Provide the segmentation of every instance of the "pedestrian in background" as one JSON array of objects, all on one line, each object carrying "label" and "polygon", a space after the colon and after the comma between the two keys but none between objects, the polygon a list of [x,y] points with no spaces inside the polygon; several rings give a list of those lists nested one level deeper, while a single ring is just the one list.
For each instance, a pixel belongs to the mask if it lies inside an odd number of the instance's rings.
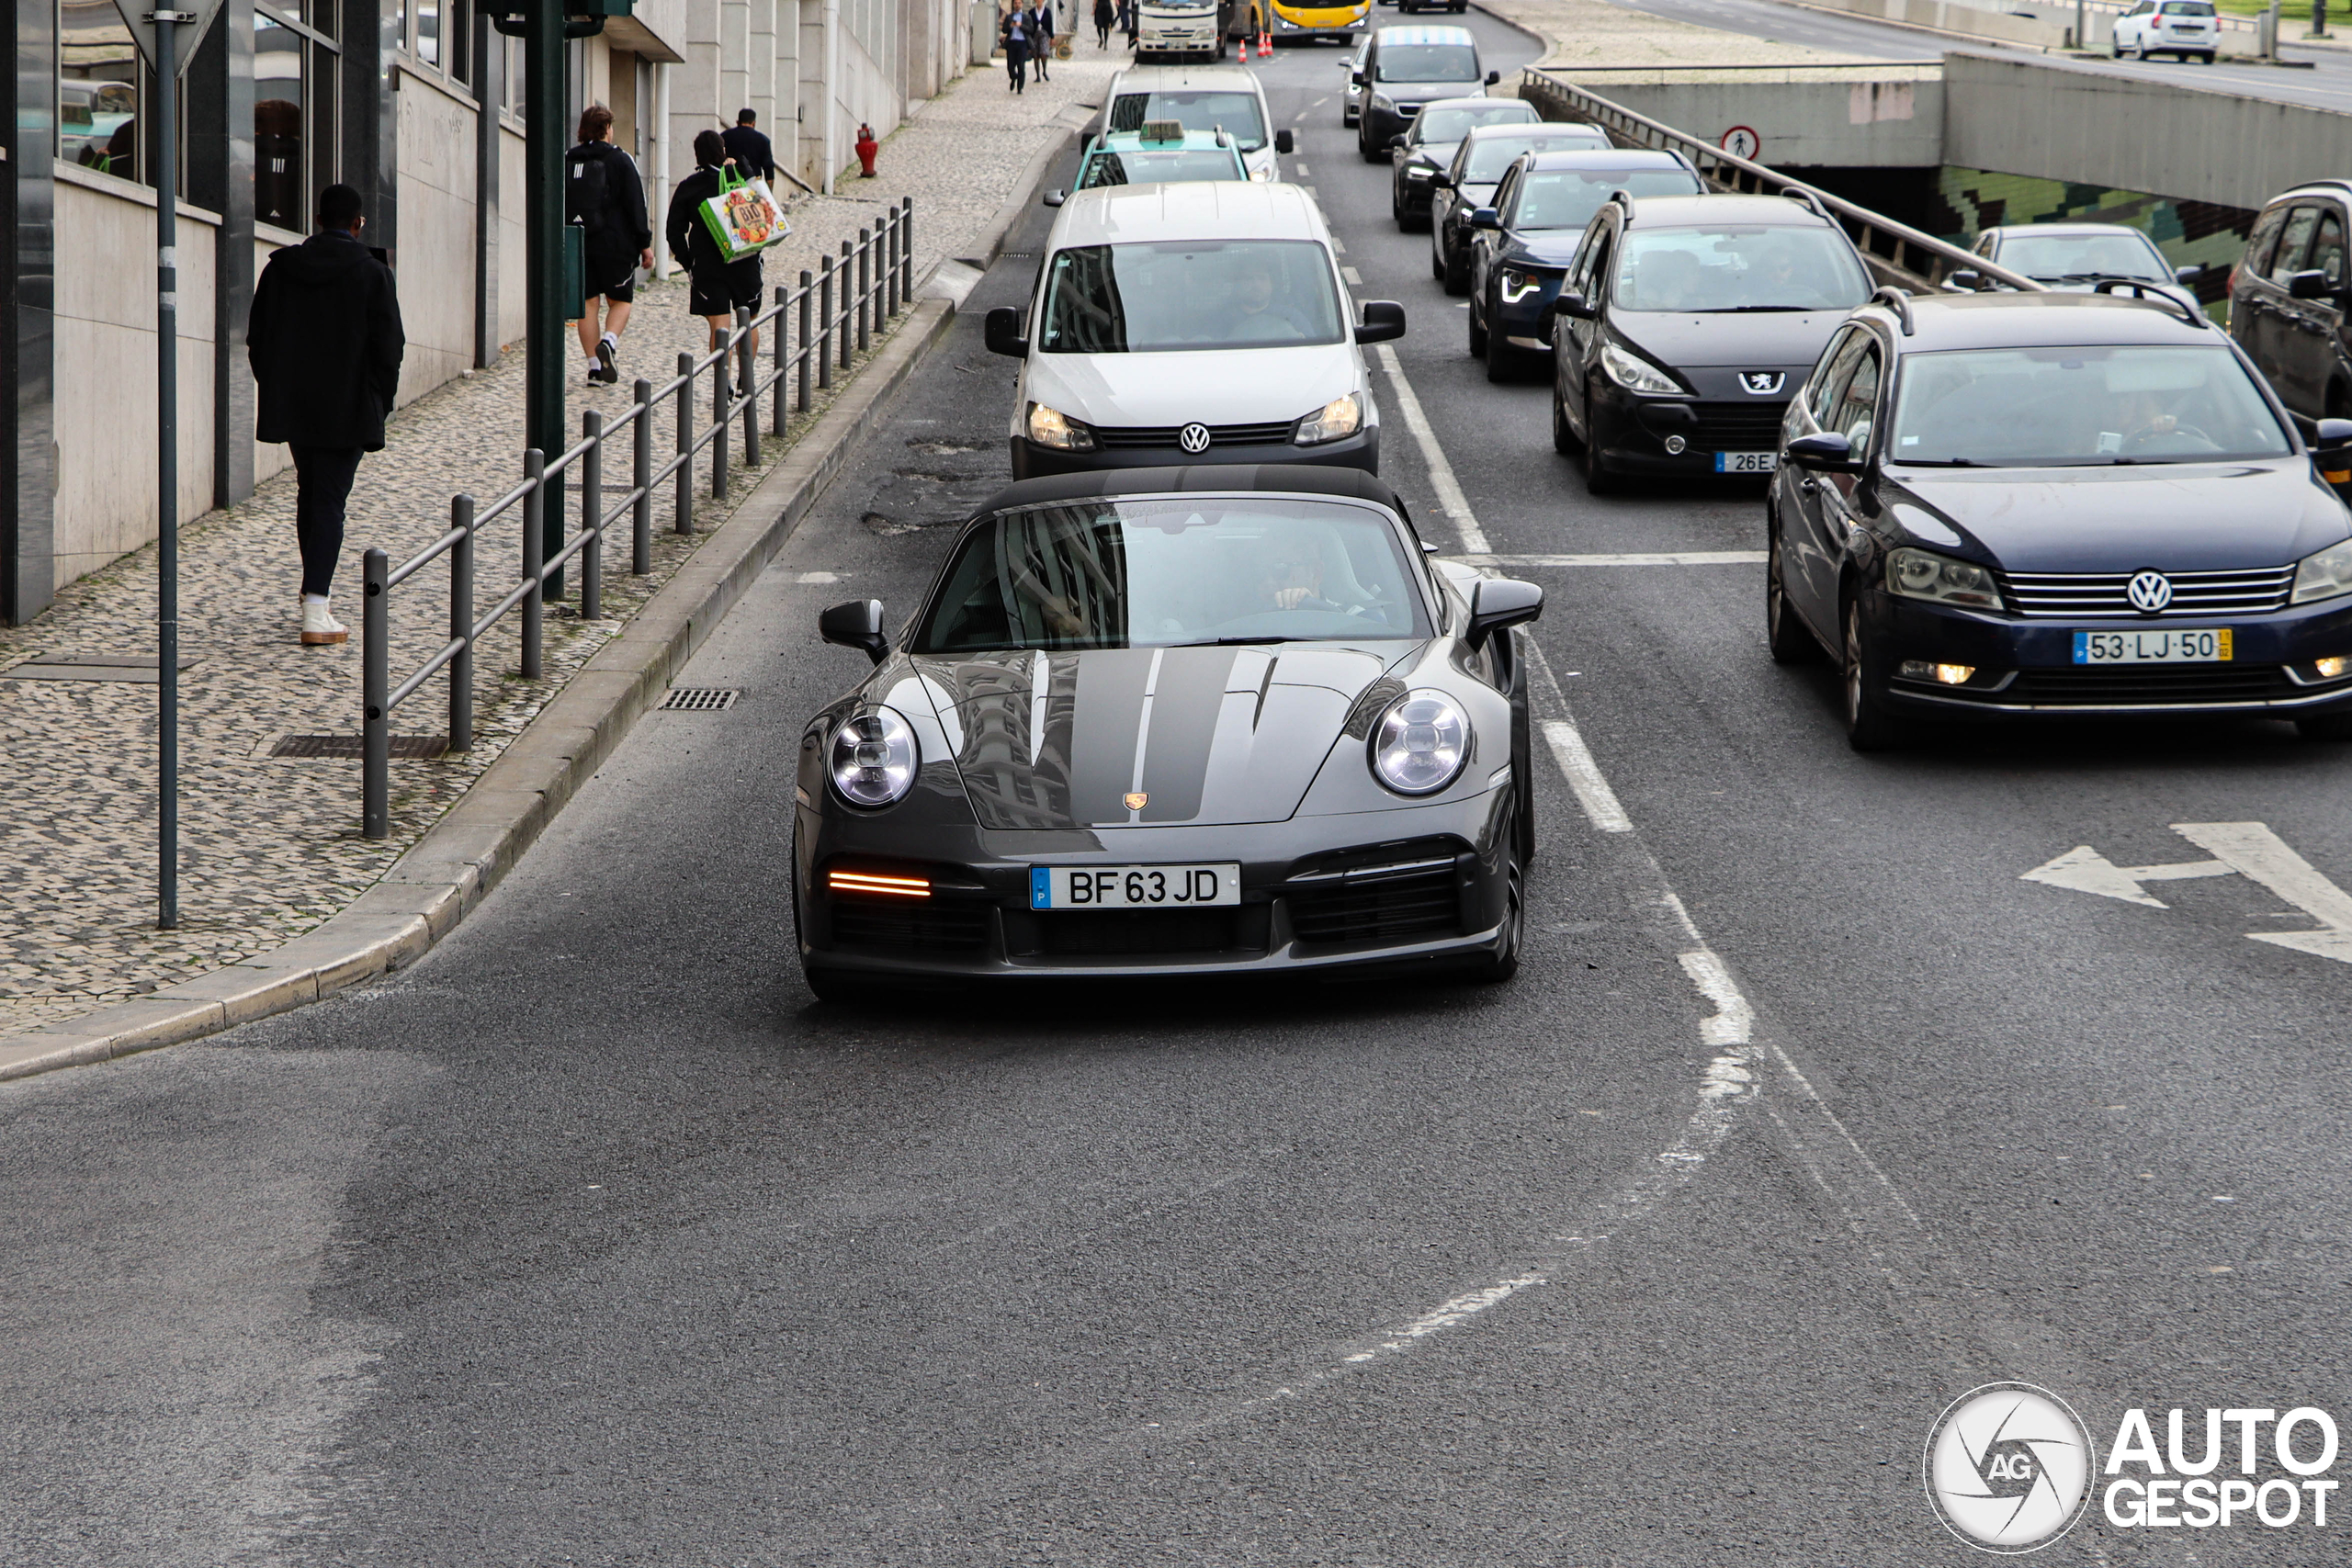
[{"label": "pedestrian in background", "polygon": [[1128,46],[1132,51],[1138,41],[1139,21],[1136,0],[1119,0],[1120,25],[1126,37]]},{"label": "pedestrian in background", "polygon": [[1107,50],[1110,33],[1117,17],[1117,13],[1112,0],[1094,0],[1093,19],[1098,35],[1098,49]]},{"label": "pedestrian in background", "polygon": [[1030,11],[1032,46],[1035,62],[1035,78],[1041,82],[1048,80],[1048,66],[1053,48],[1055,28],[1051,0],[1041,0]]},{"label": "pedestrian in background", "polygon": [[585,296],[577,323],[590,385],[618,383],[617,343],[631,313],[637,266],[652,266],[651,235],[641,179],[633,160],[609,140],[615,117],[607,107],[591,105],[579,121],[579,143],[566,153],[566,217],[583,227]]},{"label": "pedestrian in background", "polygon": [[[665,220],[665,238],[673,257],[687,267],[691,273],[690,310],[708,322],[710,349],[718,349],[734,325],[734,312],[739,306],[759,310],[762,287],[762,256],[756,253],[730,263],[725,259],[701,209],[704,202],[719,195],[721,169],[734,166],[720,131],[707,129],[697,133],[692,147],[699,166],[675,188]],[[751,351],[756,355],[759,334],[754,327],[750,341]]]},{"label": "pedestrian in background", "polygon": [[1030,49],[1029,26],[1025,13],[1017,8],[1007,16],[1002,26],[1002,35],[1012,92],[1022,95],[1025,90],[1025,69]]},{"label": "pedestrian in background", "polygon": [[384,423],[396,397],[405,342],[393,274],[357,237],[364,226],[361,197],[354,187],[339,183],[327,186],[319,198],[313,236],[273,254],[255,286],[247,325],[248,358],[258,387],[255,435],[262,442],[288,444],[298,478],[296,528],[302,566],[300,588],[301,644],[315,646],[345,642],[348,630],[331,615],[331,588],[344,534],[346,503],[362,454],[385,447]]},{"label": "pedestrian in background", "polygon": [[728,154],[732,159],[739,173],[773,183],[776,175],[770,140],[756,129],[756,114],[752,108],[740,109],[737,124],[721,134]]}]

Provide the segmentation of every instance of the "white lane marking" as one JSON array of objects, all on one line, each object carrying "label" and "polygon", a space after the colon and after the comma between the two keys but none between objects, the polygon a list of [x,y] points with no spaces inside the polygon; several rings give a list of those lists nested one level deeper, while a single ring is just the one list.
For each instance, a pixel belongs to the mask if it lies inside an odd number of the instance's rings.
[{"label": "white lane marking", "polygon": [[2158,908],[2170,907],[2143,890],[2142,883],[2241,874],[2262,886],[2321,926],[2314,931],[2248,932],[2246,938],[2340,962],[2352,963],[2352,897],[2314,868],[2261,822],[2172,823],[2172,829],[2216,858],[2204,861],[2129,867],[2117,867],[2092,846],[2079,846],[2022,874],[2021,879]]},{"label": "white lane marking", "polygon": [[1319,199],[1318,192],[1313,185],[1301,185],[1299,188],[1306,192],[1309,197]]},{"label": "white lane marking", "polygon": [[1399,412],[1419,448],[1440,506],[1455,526],[1463,551],[1473,556],[1488,554],[1488,543],[1425,413],[1390,344],[1375,344],[1374,355],[1393,387]]},{"label": "white lane marking", "polygon": [[1307,175],[1310,172],[1307,164],[1302,161],[1294,163],[1294,173],[1302,177]]},{"label": "white lane marking", "polygon": [[2140,883],[2154,880],[2172,880],[2232,874],[2234,868],[2218,860],[2132,867],[2117,867],[2092,846],[2086,845],[2075,848],[2022,874],[2021,879],[2160,908],[2169,907],[2142,889]]},{"label": "white lane marking", "polygon": [[1335,254],[1344,255],[1348,254],[1347,248],[1342,241],[1336,233],[1330,236],[1330,243]]},{"label": "white lane marking", "polygon": [[1717,1014],[1701,1021],[1702,1037],[1711,1043],[1720,1045],[1744,1045],[1749,1043],[1755,1020],[1754,1010],[1735,984],[1720,958],[1710,950],[1704,948],[1678,954],[1679,961],[1695,987],[1717,1006]]},{"label": "white lane marking", "polygon": [[1594,829],[1611,833],[1630,831],[1633,826],[1574,725],[1569,720],[1547,718],[1541,721],[1542,731],[1556,762]]},{"label": "white lane marking", "polygon": [[1340,269],[1344,280],[1351,286],[1361,287],[1363,282],[1362,277],[1352,266],[1343,265]]},{"label": "white lane marking", "polygon": [[800,584],[827,584],[836,582],[842,580],[837,573],[826,570],[811,570],[798,573],[796,580]]},{"label": "white lane marking", "polygon": [[1764,551],[1728,550],[1724,551],[1657,552],[1560,555],[1465,555],[1460,558],[1467,564],[1531,569],[1591,567],[1622,567],[1731,565],[1762,565],[1768,558]]}]

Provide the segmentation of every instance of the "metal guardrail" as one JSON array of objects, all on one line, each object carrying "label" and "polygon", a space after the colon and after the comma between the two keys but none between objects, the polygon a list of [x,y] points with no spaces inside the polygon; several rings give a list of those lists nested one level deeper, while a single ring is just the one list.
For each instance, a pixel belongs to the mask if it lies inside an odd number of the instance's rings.
[{"label": "metal guardrail", "polygon": [[[741,418],[745,468],[760,463],[760,399],[772,394],[771,435],[782,437],[787,423],[787,389],[798,413],[810,409],[813,390],[826,390],[883,325],[911,302],[913,198],[908,197],[811,271],[802,270],[796,286],[775,288],[773,302],[756,316],[741,307],[724,343],[701,357],[680,352],[674,377],[658,387],[639,378],[628,410],[608,420],[599,410],[583,412],[582,440],[550,459],[536,446],[523,454],[524,479],[484,510],[469,492],[452,498],[449,527],[436,541],[395,567],[379,547],[363,556],[362,833],[372,840],[389,837],[390,716],[437,673],[447,670],[447,750],[463,752],[472,747],[474,658],[477,643],[508,614],[522,611],[521,675],[535,680],[542,674],[544,595],[547,579],[580,558],[580,618],[602,620],[603,547],[608,529],[628,519],[633,576],[650,572],[653,498],[663,482],[675,481],[674,532],[694,534],[695,459],[710,447],[709,485],[715,500],[729,495],[729,430]],[[445,555],[448,560],[448,637],[441,648],[394,688],[389,669],[391,591]],[[482,528],[518,508],[522,518],[519,580],[486,615],[475,615],[475,547]],[[565,503],[564,475],[578,472],[578,531],[551,558],[545,555],[545,507]],[[607,504],[604,478],[607,445],[626,431],[629,438],[630,485]],[[653,460],[654,413],[665,402],[675,403],[674,455],[657,468]],[[695,430],[695,389],[703,372],[713,369],[710,423]],[[764,372],[756,367],[752,333],[772,322],[773,357]]]},{"label": "metal guardrail", "polygon": [[1525,69],[1519,93],[1548,118],[1586,120],[1601,126],[1621,142],[1684,154],[1709,184],[1727,193],[1789,195],[1804,198],[1842,227],[1879,279],[1913,293],[1939,293],[1951,272],[1971,268],[1987,283],[2022,291],[2044,291],[2044,286],[2025,276],[1999,266],[1956,245],[1883,217],[1844,199],[1630,110],[1549,72]]}]

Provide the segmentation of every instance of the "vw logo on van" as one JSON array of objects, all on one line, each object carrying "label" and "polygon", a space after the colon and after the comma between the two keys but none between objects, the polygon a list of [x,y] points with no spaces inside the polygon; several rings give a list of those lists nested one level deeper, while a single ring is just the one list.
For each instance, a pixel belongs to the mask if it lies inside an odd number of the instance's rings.
[{"label": "vw logo on van", "polygon": [[1185,424],[1180,431],[1178,437],[1180,446],[1187,454],[1197,455],[1205,451],[1211,444],[1211,432],[1205,424],[1197,422]]},{"label": "vw logo on van", "polygon": [[2127,592],[2130,602],[2135,609],[2145,615],[2159,614],[2167,607],[2173,598],[2173,585],[2163,573],[2153,570],[2143,570],[2133,575],[2129,581]]}]

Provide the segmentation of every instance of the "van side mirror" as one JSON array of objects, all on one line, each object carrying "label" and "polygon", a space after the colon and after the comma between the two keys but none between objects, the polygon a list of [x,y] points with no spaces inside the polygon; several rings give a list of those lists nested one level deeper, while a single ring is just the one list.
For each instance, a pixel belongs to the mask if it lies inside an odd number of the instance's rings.
[{"label": "van side mirror", "polygon": [[1489,70],[1485,78],[1485,85],[1490,86],[1498,85],[1501,82],[1500,72]]},{"label": "van side mirror", "polygon": [[1945,279],[1946,288],[1956,290],[1975,291],[1981,290],[1984,283],[1984,276],[1974,268],[1962,268],[1950,273]]},{"label": "van side mirror", "polygon": [[1355,328],[1354,338],[1359,344],[1400,339],[1408,330],[1404,307],[1396,301],[1368,300],[1362,306],[1362,323]]},{"label": "van side mirror", "polygon": [[1542,586],[1522,581],[1507,579],[1482,579],[1475,585],[1470,615],[1463,641],[1473,649],[1482,648],[1494,634],[1508,627],[1534,621],[1542,615],[1544,594]]},{"label": "van side mirror", "polygon": [[888,657],[890,648],[883,629],[884,606],[880,601],[871,599],[837,604],[821,612],[818,621],[820,637],[828,643],[861,649],[877,666]]},{"label": "van side mirror", "polygon": [[2339,292],[2338,287],[2324,271],[2308,270],[2293,274],[2289,280],[2289,295],[2295,299],[2324,299],[2335,297]]},{"label": "van side mirror", "polygon": [[1481,207],[1473,210],[1468,220],[1472,229],[1498,231],[1501,228],[1498,209],[1492,207]]},{"label": "van side mirror", "polygon": [[1850,440],[1841,434],[1825,432],[1793,438],[1784,448],[1784,459],[1792,466],[1835,471],[1849,471],[1855,468]]},{"label": "van side mirror", "polygon": [[1069,192],[1059,186],[1046,191],[1042,197],[1042,205],[1050,209],[1057,209],[1064,205],[1068,199]]},{"label": "van side mirror", "polygon": [[1280,155],[1290,155],[1295,152],[1295,142],[1293,130],[1288,128],[1281,128],[1274,134],[1274,150]]},{"label": "van side mirror", "polygon": [[1023,333],[1022,311],[1016,307],[999,307],[989,310],[984,320],[984,343],[989,352],[1014,357],[1026,357],[1029,344]]},{"label": "van side mirror", "polygon": [[1351,68],[1351,85],[1361,86],[1364,84],[1364,75],[1363,72]]}]

